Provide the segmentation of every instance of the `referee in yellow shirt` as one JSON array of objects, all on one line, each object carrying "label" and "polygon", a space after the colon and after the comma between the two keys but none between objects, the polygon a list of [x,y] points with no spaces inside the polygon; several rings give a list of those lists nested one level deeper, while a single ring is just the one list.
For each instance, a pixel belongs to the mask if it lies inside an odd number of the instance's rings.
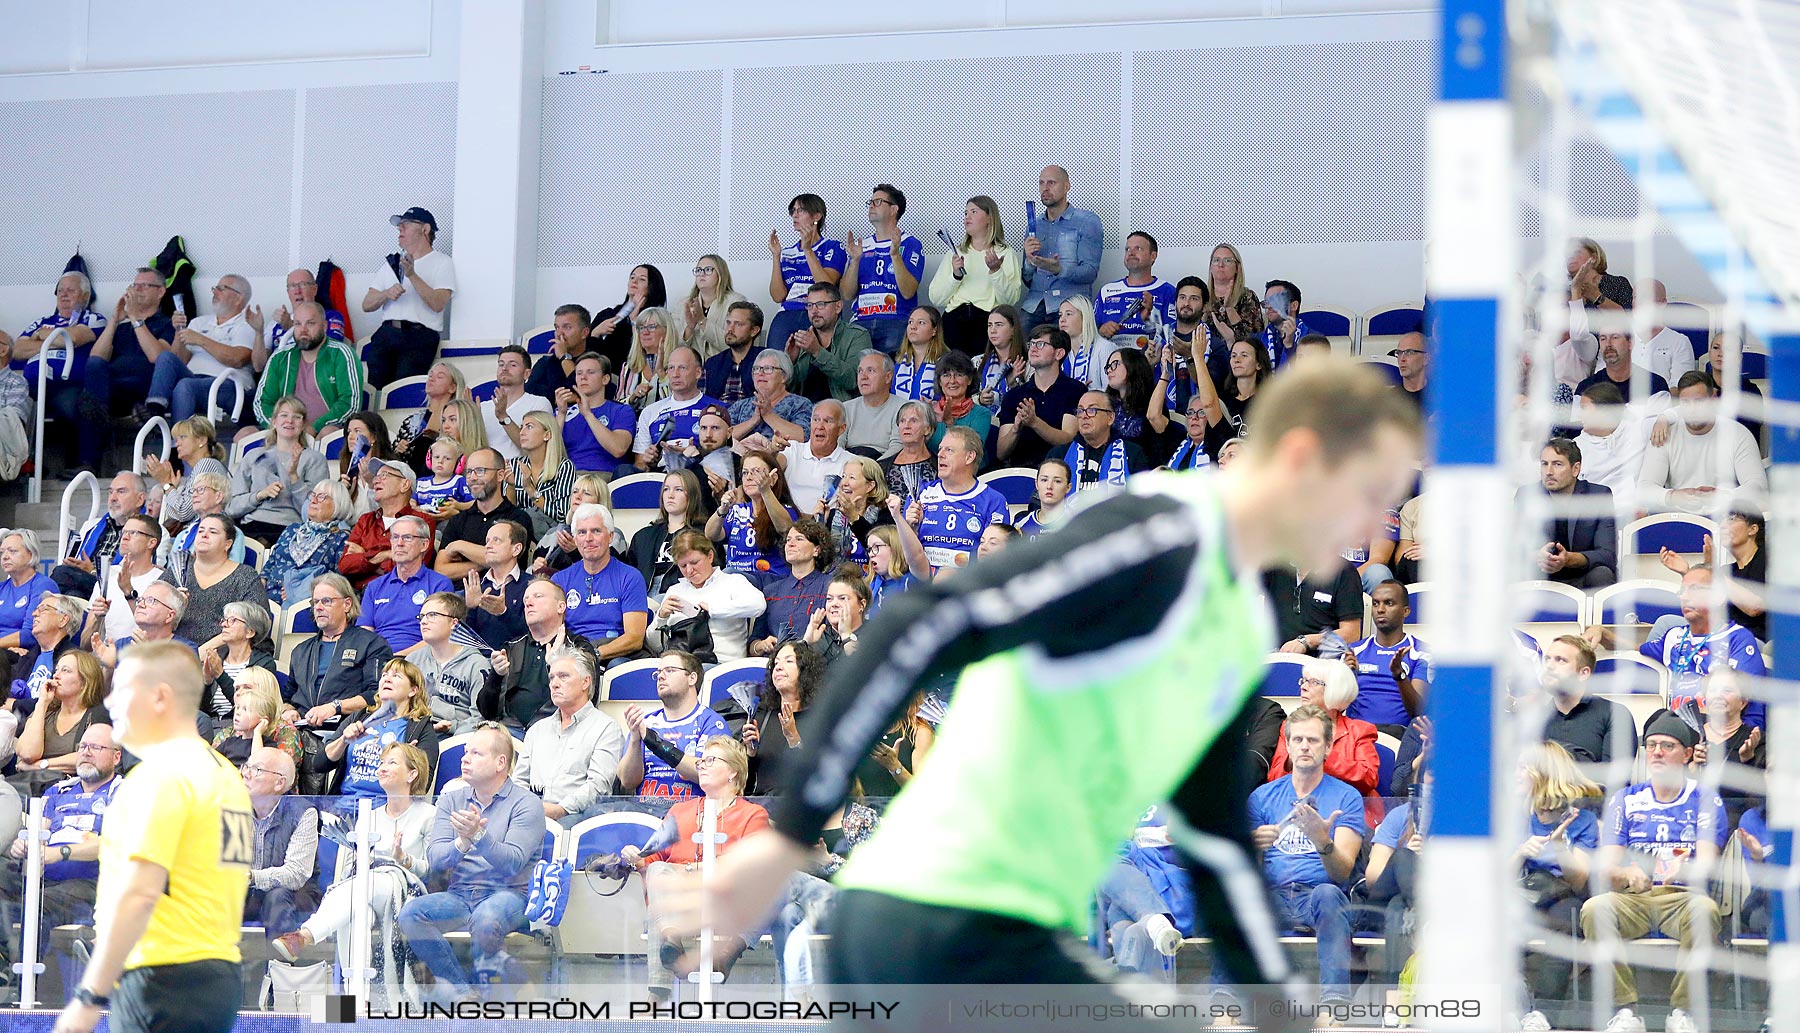
[{"label": "referee in yellow shirt", "polygon": [[193,649],[171,642],[146,642],[132,646],[121,658],[107,705],[118,743],[140,758],[110,805],[102,841],[96,907],[97,941],[77,992],[56,1023],[56,1033],[91,1033],[103,1009],[111,1008],[111,1029],[120,1033],[179,1030],[183,1033],[225,1033],[234,1025],[241,996],[239,934],[253,856],[254,817],[240,774],[196,734],[196,716],[205,679]]}]

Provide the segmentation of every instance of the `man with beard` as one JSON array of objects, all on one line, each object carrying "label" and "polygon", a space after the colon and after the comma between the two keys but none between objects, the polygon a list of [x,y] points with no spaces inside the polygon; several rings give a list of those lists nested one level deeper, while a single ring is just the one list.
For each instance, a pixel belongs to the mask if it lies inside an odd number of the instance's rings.
[{"label": "man with beard", "polygon": [[306,406],[308,420],[315,433],[341,420],[360,407],[363,388],[362,367],[353,345],[328,335],[328,317],[323,307],[314,301],[304,301],[294,307],[292,334],[296,346],[276,352],[270,358],[252,406],[257,423],[267,428],[278,400],[289,395],[297,396]]},{"label": "man with beard", "polygon": [[1615,755],[1615,734],[1622,753],[1634,748],[1635,724],[1628,710],[1620,704],[1588,694],[1587,687],[1596,663],[1596,655],[1592,646],[1578,635],[1563,635],[1544,646],[1540,683],[1552,706],[1543,731],[1543,740],[1560,743],[1577,762],[1600,765],[1609,764]]}]

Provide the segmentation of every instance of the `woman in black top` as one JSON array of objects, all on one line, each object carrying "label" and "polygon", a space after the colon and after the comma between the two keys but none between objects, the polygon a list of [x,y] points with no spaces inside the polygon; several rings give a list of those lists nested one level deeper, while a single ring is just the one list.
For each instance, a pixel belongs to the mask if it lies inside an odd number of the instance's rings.
[{"label": "woman in black top", "polygon": [[801,748],[805,711],[821,688],[825,672],[824,662],[815,650],[802,641],[790,640],[779,645],[771,658],[758,698],[756,712],[745,724],[740,733],[750,758],[750,787],[747,795],[766,796],[778,793],[780,768],[787,755]]},{"label": "woman in black top", "polygon": [[691,468],[666,472],[660,493],[660,509],[656,518],[632,536],[626,558],[644,576],[650,595],[661,595],[680,576],[669,548],[673,540],[680,531],[690,529],[704,533],[704,502],[698,477]]},{"label": "woman in black top", "polygon": [[[1709,535],[1704,536],[1702,553],[1708,557],[1716,557],[1722,565],[1725,552],[1731,557],[1731,569],[1727,602],[1729,619],[1749,630],[1761,642],[1768,642],[1767,614],[1765,598],[1767,579],[1767,552],[1763,545],[1763,516],[1758,512],[1733,508],[1722,527],[1724,549],[1715,554],[1713,538]],[[1677,553],[1664,549],[1660,558],[1663,565],[1681,577],[1691,565]]]},{"label": "woman in black top", "polygon": [[590,345],[608,359],[614,369],[621,369],[631,349],[633,328],[633,316],[651,308],[666,307],[667,293],[662,273],[653,265],[642,264],[633,268],[629,274],[626,298],[621,303],[595,312],[590,333]]}]

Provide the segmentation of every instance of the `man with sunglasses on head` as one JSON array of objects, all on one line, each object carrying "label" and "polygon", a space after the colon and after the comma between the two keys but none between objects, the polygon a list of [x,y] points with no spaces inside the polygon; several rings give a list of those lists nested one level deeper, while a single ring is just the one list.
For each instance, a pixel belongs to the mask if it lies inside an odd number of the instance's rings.
[{"label": "man with sunglasses on head", "polygon": [[249,281],[239,274],[225,274],[211,289],[213,312],[190,321],[178,310],[173,320],[176,331],[168,347],[157,354],[145,402],[133,411],[140,422],[154,416],[166,416],[173,424],[203,411],[215,380],[226,379],[217,396],[220,406],[230,407],[236,399],[252,390],[251,358],[259,335],[244,315],[252,294]]}]

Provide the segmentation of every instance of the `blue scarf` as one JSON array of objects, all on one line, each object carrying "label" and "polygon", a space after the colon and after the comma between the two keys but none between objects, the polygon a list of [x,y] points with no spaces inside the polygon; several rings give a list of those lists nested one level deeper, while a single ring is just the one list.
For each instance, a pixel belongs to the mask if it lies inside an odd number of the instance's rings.
[{"label": "blue scarf", "polygon": [[[1106,446],[1100,462],[1100,476],[1096,486],[1101,484],[1118,486],[1124,484],[1129,472],[1126,457],[1126,443],[1123,437],[1115,435]],[[1085,464],[1087,447],[1078,435],[1069,447],[1066,460],[1071,470],[1073,478],[1072,491],[1079,491],[1083,486],[1081,474]]]},{"label": "blue scarf", "polygon": [[1212,466],[1212,459],[1201,444],[1197,444],[1190,439],[1184,441],[1177,449],[1167,465],[1170,470],[1197,469]]}]

